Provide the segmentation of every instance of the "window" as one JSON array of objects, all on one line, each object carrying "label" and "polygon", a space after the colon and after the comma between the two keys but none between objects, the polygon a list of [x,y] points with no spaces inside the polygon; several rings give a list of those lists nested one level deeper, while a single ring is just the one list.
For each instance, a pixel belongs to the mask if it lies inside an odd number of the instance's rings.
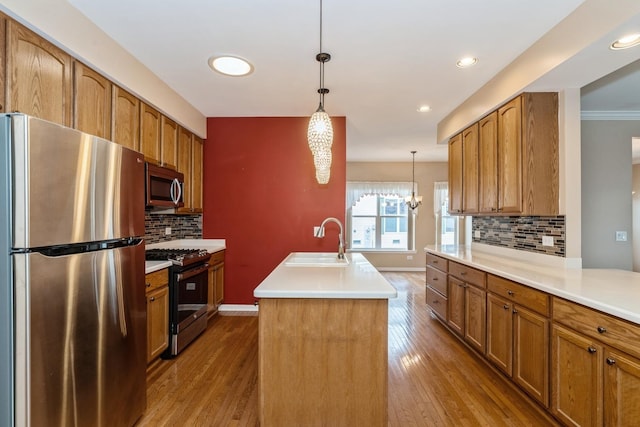
[{"label": "window", "polygon": [[458,241],[458,227],[459,221],[458,217],[449,215],[448,208],[449,203],[448,196],[448,182],[435,182],[434,187],[434,213],[436,220],[436,244],[443,245],[455,245]]},{"label": "window", "polygon": [[413,250],[414,242],[414,215],[411,215],[404,198],[411,193],[411,183],[348,183],[348,202],[347,217],[348,247],[352,249],[370,251],[402,251]]}]

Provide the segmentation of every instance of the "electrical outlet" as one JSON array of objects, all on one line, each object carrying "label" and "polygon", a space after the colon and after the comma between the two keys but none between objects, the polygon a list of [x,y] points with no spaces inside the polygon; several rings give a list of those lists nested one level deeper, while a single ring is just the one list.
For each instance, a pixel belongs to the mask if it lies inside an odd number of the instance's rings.
[{"label": "electrical outlet", "polygon": [[319,238],[323,238],[324,236],[324,227],[321,228],[320,226],[314,226],[314,236]]},{"label": "electrical outlet", "polygon": [[166,227],[165,230],[165,235],[171,235],[172,232],[171,227]]},{"label": "electrical outlet", "polygon": [[627,241],[627,232],[625,231],[616,231],[616,241],[625,242]]},{"label": "electrical outlet", "polygon": [[477,239],[481,238],[481,234],[480,230],[475,230],[474,233],[474,238],[478,238]]},{"label": "electrical outlet", "polygon": [[542,245],[545,246],[554,246],[554,240],[553,236],[542,236]]},{"label": "electrical outlet", "polygon": [[413,260],[413,255],[407,255],[407,260]]}]

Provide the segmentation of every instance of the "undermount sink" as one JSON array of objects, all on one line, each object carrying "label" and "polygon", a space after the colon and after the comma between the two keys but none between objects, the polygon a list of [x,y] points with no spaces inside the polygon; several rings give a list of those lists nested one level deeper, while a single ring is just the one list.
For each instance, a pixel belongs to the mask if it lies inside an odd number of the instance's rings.
[{"label": "undermount sink", "polygon": [[289,255],[285,260],[284,265],[294,267],[345,267],[349,265],[349,261],[347,257],[343,259],[339,259],[337,253],[307,252],[297,252]]}]

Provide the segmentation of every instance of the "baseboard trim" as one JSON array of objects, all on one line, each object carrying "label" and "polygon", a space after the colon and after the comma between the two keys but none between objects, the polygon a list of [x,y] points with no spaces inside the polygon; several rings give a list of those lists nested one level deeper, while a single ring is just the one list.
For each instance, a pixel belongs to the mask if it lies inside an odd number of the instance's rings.
[{"label": "baseboard trim", "polygon": [[426,268],[424,267],[376,267],[377,270],[381,272],[425,272]]},{"label": "baseboard trim", "polygon": [[257,315],[259,310],[257,305],[249,304],[223,304],[218,307],[218,314],[222,316],[250,316]]}]

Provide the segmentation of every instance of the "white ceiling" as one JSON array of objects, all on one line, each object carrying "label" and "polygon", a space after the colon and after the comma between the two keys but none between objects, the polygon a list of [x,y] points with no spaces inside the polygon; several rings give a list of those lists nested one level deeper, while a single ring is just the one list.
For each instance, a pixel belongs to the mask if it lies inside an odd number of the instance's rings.
[{"label": "white ceiling", "polygon": [[[436,126],[438,122],[579,5],[583,0],[454,0],[404,0],[395,2],[375,0],[324,0],[323,48],[333,56],[325,67],[325,85],[332,91],[324,98],[328,114],[347,117],[347,157],[349,161],[411,161],[410,150],[418,150],[416,161],[446,161],[446,146],[436,145]],[[314,57],[319,49],[319,1],[281,0],[193,0],[171,1],[143,0],[68,0],[77,8],[207,117],[260,116],[309,116],[318,106],[318,65]],[[229,77],[211,72],[206,60],[214,54],[231,54],[247,58],[255,67],[254,73],[245,78]],[[471,69],[458,69],[455,61],[466,54],[478,57],[480,62]],[[433,107],[430,113],[417,113],[416,108],[424,103]]]}]

